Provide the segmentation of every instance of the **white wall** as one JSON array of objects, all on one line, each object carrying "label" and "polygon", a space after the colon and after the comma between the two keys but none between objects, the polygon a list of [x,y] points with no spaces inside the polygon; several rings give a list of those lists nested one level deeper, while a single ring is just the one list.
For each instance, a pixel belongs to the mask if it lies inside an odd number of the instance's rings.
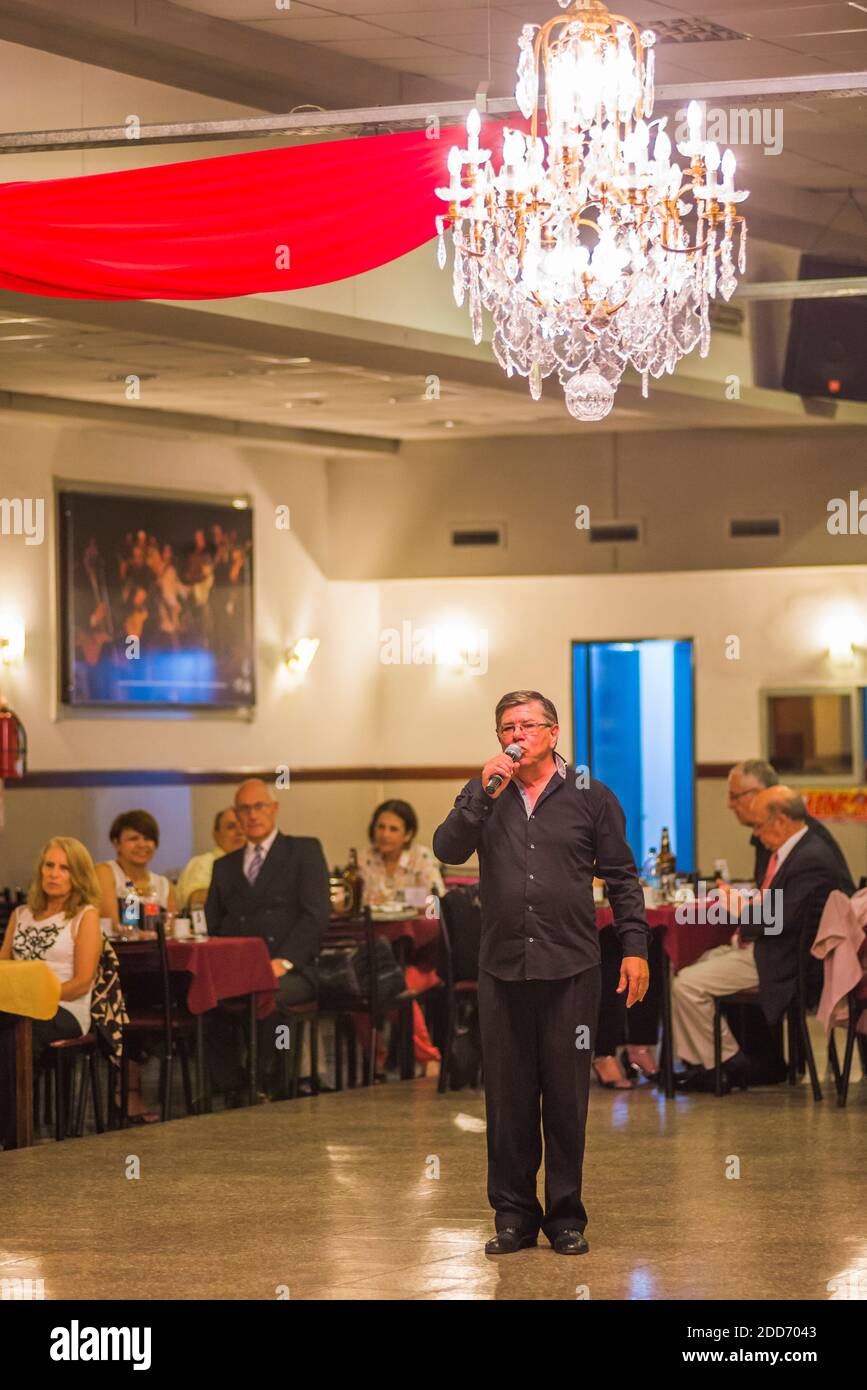
[{"label": "white wall", "polygon": [[[0,423],[0,496],[45,499],[46,533],[42,546],[27,545],[22,536],[0,535],[0,609],[13,609],[25,620],[28,650],[22,667],[2,672],[3,689],[26,718],[32,769],[251,766],[346,763],[359,743],[370,744],[374,736],[376,670],[357,659],[366,634],[376,633],[376,591],[370,584],[327,582],[299,538],[309,531],[314,536],[326,522],[322,461],[283,448],[170,436],[128,428],[122,431],[85,424]],[[53,488],[55,478],[152,488],[161,493],[250,494],[254,511],[258,707],[252,722],[215,715],[160,719],[70,715],[57,704],[57,646],[55,622],[55,538]],[[302,635],[319,635],[324,645],[306,683],[291,689],[280,660],[287,643]],[[274,508],[288,503],[293,524],[289,531],[276,529]],[[352,671],[353,718],[345,719],[343,683]]]},{"label": "white wall", "polygon": [[[801,569],[733,570],[666,574],[406,581],[379,584],[382,626],[399,629],[404,621],[432,630],[453,619],[487,635],[488,669],[485,675],[457,676],[426,665],[385,665],[382,689],[383,757],[387,765],[419,761],[419,729],[432,755],[422,760],[447,764],[477,760],[490,746],[493,712],[498,697],[508,689],[532,687],[544,691],[558,706],[564,727],[569,725],[571,640],[661,637],[694,638],[696,679],[696,754],[698,762],[725,762],[760,752],[760,688],[770,685],[867,683],[867,658],[862,651],[854,668],[835,671],[826,653],[828,622],[848,614],[860,628],[867,647],[867,567],[850,566]],[[741,655],[734,661],[726,658],[727,638],[738,637]]]},{"label": "white wall", "polygon": [[[456,620],[480,634],[480,650],[487,643],[487,673],[459,676],[437,666],[383,665],[381,704],[384,765],[413,763],[480,766],[496,749],[493,734],[493,709],[502,693],[519,688],[537,688],[553,700],[561,717],[563,753],[572,757],[570,645],[573,640],[657,637],[692,638],[695,644],[696,758],[698,763],[726,763],[761,754],[760,691],[767,686],[867,684],[867,656],[862,649],[854,667],[836,671],[826,654],[828,622],[850,618],[867,649],[867,568],[847,567],[661,574],[382,582],[379,586],[382,629],[435,629]],[[697,843],[699,867],[708,870],[716,857],[728,857],[733,873],[744,876],[753,870],[747,838],[726,807],[724,782],[706,780],[697,787]],[[427,782],[386,793],[407,795],[418,807],[423,825],[435,826],[457,788]],[[867,871],[867,830],[857,825],[832,826],[846,854],[855,879]],[[730,637],[739,638],[740,658],[727,659]]]},{"label": "white wall", "polygon": [[[696,661],[696,757],[700,763],[725,763],[760,753],[760,690],[766,685],[867,683],[864,656],[850,671],[834,672],[825,653],[828,622],[849,614],[857,624],[867,619],[867,568],[860,566],[641,574],[328,582],[310,556],[329,530],[330,513],[323,462],[280,448],[83,424],[0,421],[0,496],[44,496],[50,523],[43,546],[26,546],[22,537],[0,536],[0,609],[13,608],[27,623],[27,652],[22,668],[0,669],[0,685],[27,725],[31,770],[152,768],[209,769],[340,767],[479,766],[492,749],[493,706],[504,690],[529,685],[548,693],[561,711],[564,747],[570,756],[570,642],[589,638],[692,637]],[[57,702],[52,486],[54,477],[189,491],[250,492],[255,510],[258,708],[251,723],[223,718],[65,717]],[[17,790],[7,795],[7,829],[0,836],[0,882],[23,878],[45,833],[79,833],[103,855],[107,825],[120,805],[150,805],[170,832],[159,866],[172,869],[207,842],[212,811],[230,799],[230,788],[216,786],[192,789]],[[362,841],[370,809],[384,796],[402,794],[417,802],[426,841],[454,797],[456,782],[370,781],[291,785],[280,817],[283,828],[320,835],[332,861]],[[478,630],[488,666],[482,675],[457,674],[438,665],[383,664],[382,632],[404,625],[435,632],[444,622]],[[720,782],[699,788],[700,862],[740,850],[741,838],[725,809]],[[323,645],[305,682],[292,690],[280,668],[281,648],[300,634],[320,636]],[[841,831],[855,874],[865,871],[864,831]],[[294,528],[287,534],[273,526],[273,508],[282,502],[290,505]],[[740,639],[740,658],[726,659],[727,640]],[[374,502],[357,510],[359,533]]]}]

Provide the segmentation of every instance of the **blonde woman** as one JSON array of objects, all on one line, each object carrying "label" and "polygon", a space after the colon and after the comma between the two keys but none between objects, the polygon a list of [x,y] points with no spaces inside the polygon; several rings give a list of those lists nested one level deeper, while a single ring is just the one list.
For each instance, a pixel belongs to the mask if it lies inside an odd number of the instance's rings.
[{"label": "blonde woman", "polygon": [[85,846],[72,837],[52,837],[42,849],[25,905],[15,908],[9,920],[0,954],[2,960],[44,960],[61,982],[60,1004],[53,1019],[32,1021],[34,1065],[52,1042],[81,1036],[90,1030],[91,994],[102,945],[98,908],[100,891],[91,857]]}]

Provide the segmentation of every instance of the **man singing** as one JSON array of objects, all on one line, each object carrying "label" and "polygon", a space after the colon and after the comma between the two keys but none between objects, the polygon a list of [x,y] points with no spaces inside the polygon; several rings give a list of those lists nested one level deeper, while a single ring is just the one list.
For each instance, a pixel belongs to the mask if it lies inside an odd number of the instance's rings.
[{"label": "man singing", "polygon": [[[461,791],[450,814],[434,835],[433,848],[440,860],[457,865],[478,850],[482,915],[479,1004],[486,1093],[489,1201],[495,1212],[496,1236],[485,1245],[487,1255],[507,1254],[536,1244],[540,1225],[557,1254],[581,1254],[589,1249],[584,1233],[587,1218],[580,1191],[590,1074],[600,997],[600,954],[592,890],[593,874],[605,880],[623,957],[617,993],[628,987],[627,1008],[643,999],[649,985],[648,932],[636,866],[624,834],[625,818],[617,798],[605,784],[569,769],[556,749],[559,728],[556,707],[537,691],[514,691],[501,698],[495,712],[496,734],[503,750],[517,744],[520,762],[500,752]],[[541,1162],[540,1099],[545,1148],[545,1211],[537,1199],[536,1176]]]}]

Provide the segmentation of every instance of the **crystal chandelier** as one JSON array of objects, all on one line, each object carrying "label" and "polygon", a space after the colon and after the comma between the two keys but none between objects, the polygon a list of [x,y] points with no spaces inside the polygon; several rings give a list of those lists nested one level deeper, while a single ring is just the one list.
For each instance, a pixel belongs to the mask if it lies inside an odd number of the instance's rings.
[{"label": "crystal chandelier", "polygon": [[[727,301],[736,286],[733,239],[739,225],[738,272],[744,272],[746,224],[736,208],[748,193],[734,191],[735,155],[702,138],[702,108],[692,101],[688,110],[688,139],[677,147],[686,167],[672,161],[666,116],[652,121],[655,34],[610,11],[598,0],[574,0],[567,12],[541,26],[525,24],[520,37],[516,102],[531,126],[529,135],[505,128],[501,170],[495,174],[490,151],[479,147],[480,117],[475,109],[469,112],[467,149],[452,147],[448,156],[449,187],[435,190],[448,204],[448,214],[436,217],[438,265],[446,265],[445,227],[451,228],[454,251],[453,286],[458,306],[467,298],[474,342],[481,342],[483,305],[494,317],[493,352],[506,373],[528,376],[531,397],[540,398],[543,378],[557,371],[570,413],[581,421],[603,420],[628,362],[641,374],[644,397],[650,375],[657,379],[698,343],[702,357],[710,350],[709,301],[719,292]],[[538,134],[540,79],[544,81],[545,139]]]}]

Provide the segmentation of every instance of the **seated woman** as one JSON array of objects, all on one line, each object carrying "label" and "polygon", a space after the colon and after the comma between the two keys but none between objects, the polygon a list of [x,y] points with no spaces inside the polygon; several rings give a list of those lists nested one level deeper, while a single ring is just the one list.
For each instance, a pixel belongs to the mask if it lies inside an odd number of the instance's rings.
[{"label": "seated woman", "polygon": [[136,809],[119,814],[114,820],[108,833],[115,850],[115,859],[96,863],[96,873],[101,889],[100,915],[111,920],[116,928],[119,923],[119,901],[126,897],[131,882],[136,893],[142,897],[154,894],[161,909],[173,913],[178,910],[174,886],[166,876],[149,871],[148,866],[159,844],[159,827],[155,818],[146,810]]},{"label": "seated woman", "polygon": [[[363,903],[372,907],[394,901],[397,894],[409,888],[444,895],[445,890],[438,866],[431,850],[414,842],[418,827],[417,815],[411,805],[404,800],[390,799],[380,804],[374,812],[368,830],[369,845],[359,855],[359,868],[363,883]],[[431,1072],[438,1069],[440,1052],[432,1043],[420,1005],[416,1001],[413,1005],[414,1026],[413,1030],[415,1059]],[[405,980],[408,988],[421,993],[440,982],[430,962],[419,959],[406,967]],[[356,1029],[363,1046],[370,1042],[366,1018],[356,1018]],[[378,1046],[377,1071],[382,1073],[385,1063],[385,1041]]]},{"label": "seated woman", "polygon": [[[155,893],[160,909],[174,913],[178,911],[174,885],[166,876],[149,871],[148,867],[159,844],[159,827],[155,818],[146,810],[135,809],[117,815],[110,828],[109,837],[115,850],[115,859],[98,863],[95,869],[100,888],[100,917],[111,919],[115,930],[120,921],[119,902],[130,892],[129,883],[142,898]],[[141,1098],[141,1073],[139,1064],[131,1061],[128,1117],[139,1122],[154,1123],[161,1119],[158,1113],[146,1110]]]},{"label": "seated woman", "polygon": [[92,988],[102,947],[98,907],[100,891],[90,853],[76,838],[54,837],[43,846],[25,904],[16,908],[10,916],[0,954],[0,960],[44,960],[61,982],[60,1004],[53,1019],[32,1021],[33,1065],[37,1066],[52,1042],[80,1037],[89,1031]]}]

